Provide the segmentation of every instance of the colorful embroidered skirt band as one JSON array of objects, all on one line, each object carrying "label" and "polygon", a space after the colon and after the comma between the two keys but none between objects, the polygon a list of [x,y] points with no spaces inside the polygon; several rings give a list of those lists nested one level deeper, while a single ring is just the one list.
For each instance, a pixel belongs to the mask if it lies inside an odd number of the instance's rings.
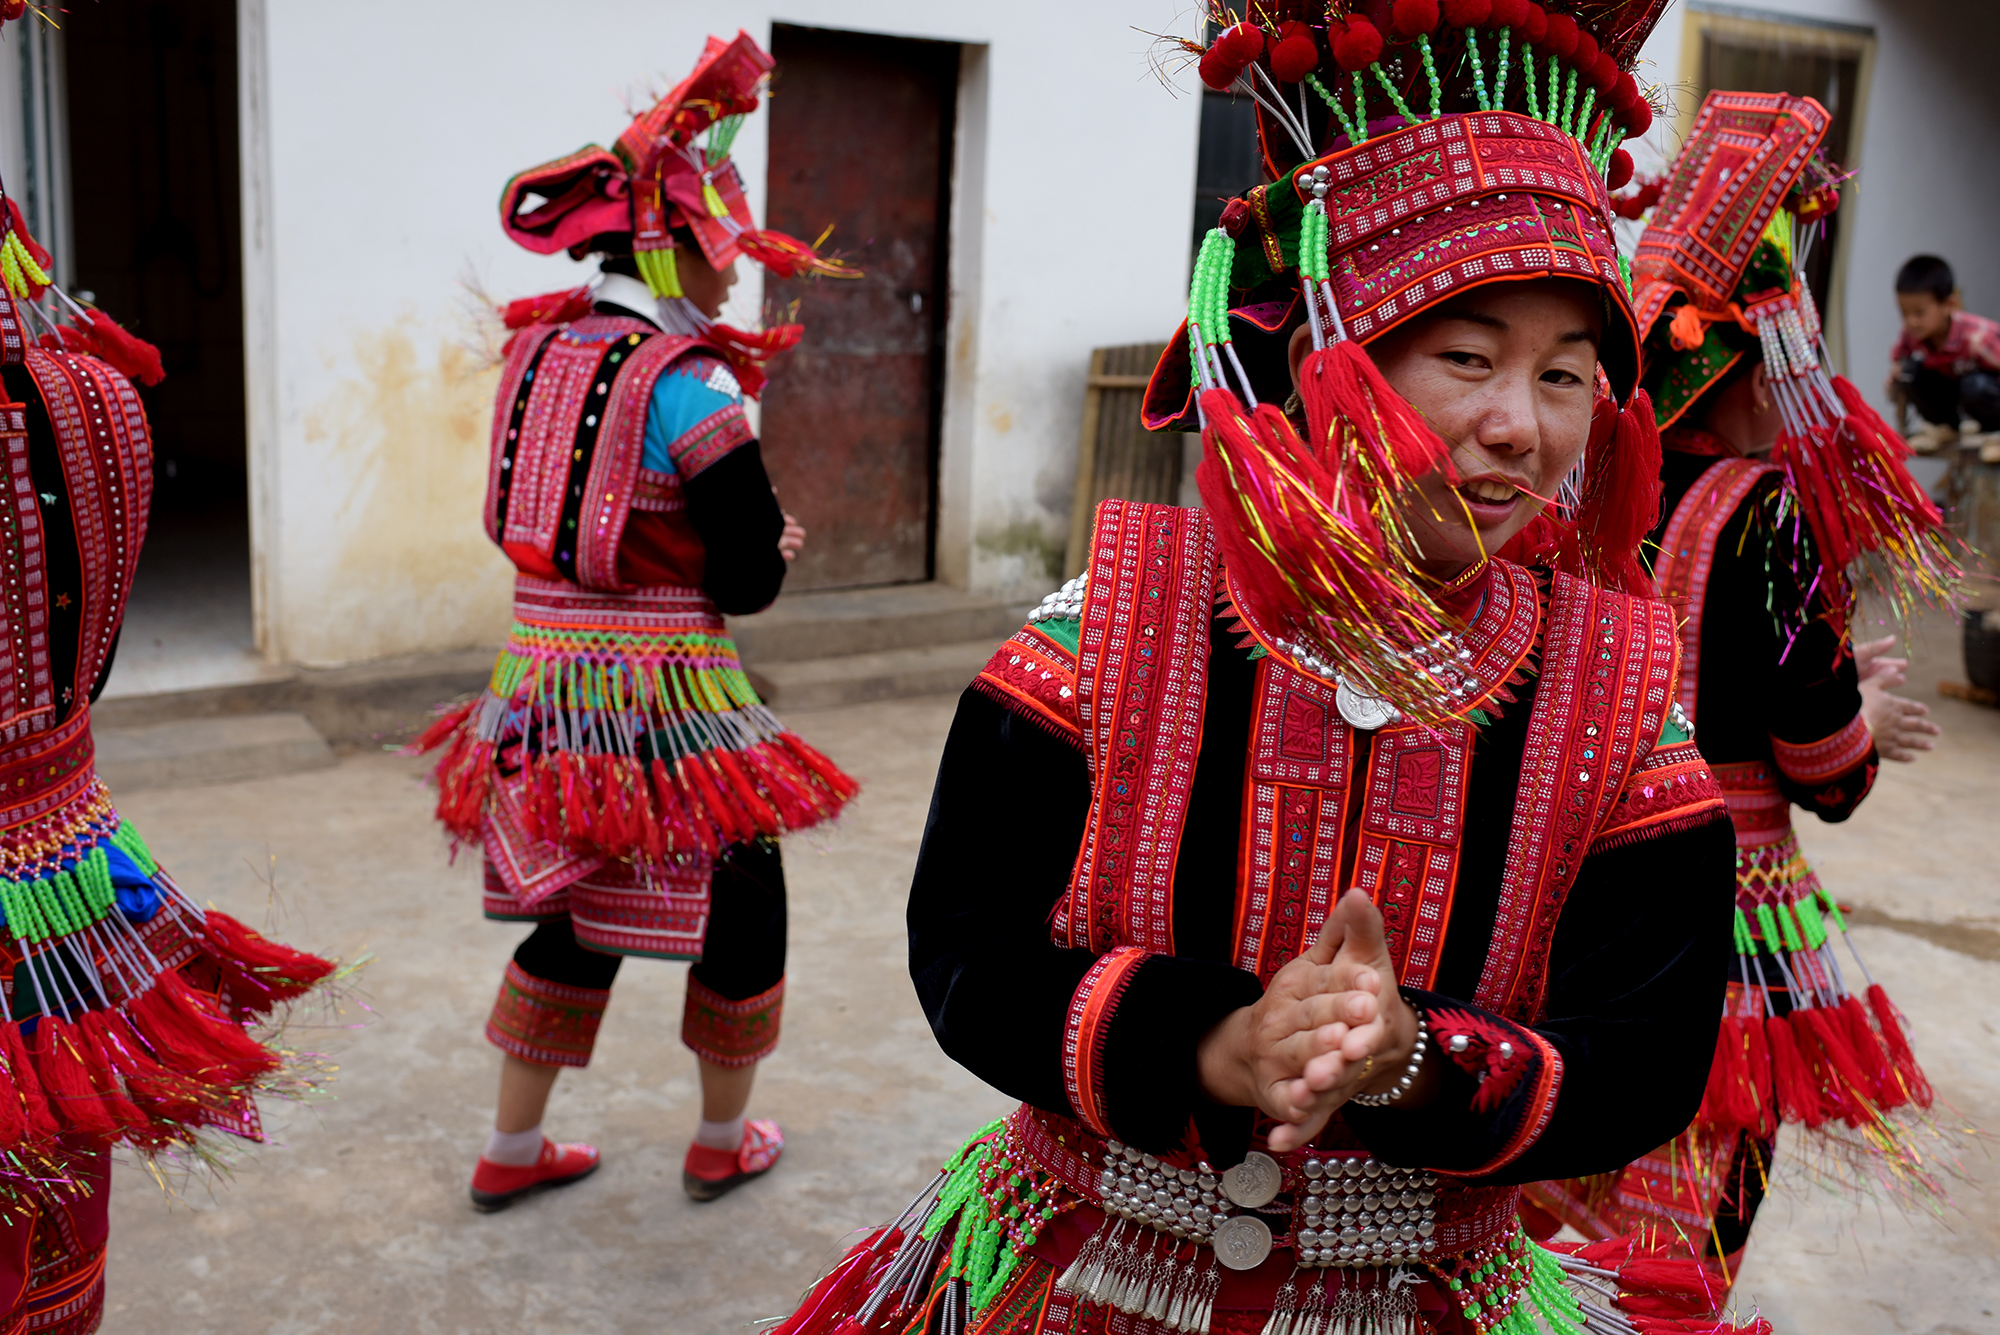
[{"label": "colorful embroidered skirt band", "polygon": [[[133,827],[120,819],[94,769],[87,708],[62,723],[0,747],[0,966],[0,1215],[36,1182],[61,1181],[70,1143],[121,1141],[145,1153],[192,1141],[206,1127],[259,1139],[254,1093],[273,1086],[287,1064],[284,1056],[244,1033],[244,1022],[302,994],[332,971],[332,964],[271,942],[224,913],[198,908],[160,868]],[[47,1175],[18,1176],[37,1160],[51,1166]]]},{"label": "colorful embroidered skirt band", "polygon": [[574,987],[532,977],[510,960],[486,1028],[487,1041],[512,1056],[538,1065],[580,1067],[587,1066],[610,995],[610,990]]},{"label": "colorful embroidered skirt band", "polygon": [[[968,1140],[902,1216],[856,1245],[771,1335],[929,1330],[942,1311],[941,1328],[973,1335],[1153,1335],[1157,1332],[1256,1332],[1361,1329],[1405,1335],[1525,1335],[1550,1330],[1630,1335],[1636,1327],[1607,1306],[1582,1307],[1574,1276],[1607,1276],[1628,1295],[1651,1287],[1621,1266],[1643,1258],[1628,1244],[1600,1245],[1583,1257],[1533,1244],[1517,1222],[1518,1188],[1466,1186],[1425,1171],[1383,1165],[1360,1148],[1253,1154],[1226,1176],[1194,1158],[1165,1160],[1096,1136],[1078,1122],[1025,1106]],[[1709,1321],[1701,1330],[1725,1335],[1736,1328]]]},{"label": "colorful embroidered skirt band", "polygon": [[706,1063],[733,1068],[752,1066],[774,1052],[780,1033],[785,984],[783,979],[762,993],[740,1000],[729,1000],[690,975],[687,984],[682,1030],[683,1043]]},{"label": "colorful embroidered skirt band", "polygon": [[461,841],[484,842],[514,894],[530,906],[609,859],[659,864],[712,859],[728,844],[808,828],[834,816],[859,785],[782,725],[756,697],[715,606],[700,589],[661,587],[625,594],[590,593],[570,583],[518,576],[514,626],[484,696],[445,715],[416,744],[421,751],[443,748],[436,769],[439,820]]},{"label": "colorful embroidered skirt band", "polygon": [[612,954],[680,960],[701,958],[710,914],[712,866],[704,861],[656,866],[599,861],[591,870],[554,893],[530,901],[515,893],[497,863],[489,856],[484,867],[484,915],[492,920],[537,922],[569,917],[578,942],[590,949]]}]

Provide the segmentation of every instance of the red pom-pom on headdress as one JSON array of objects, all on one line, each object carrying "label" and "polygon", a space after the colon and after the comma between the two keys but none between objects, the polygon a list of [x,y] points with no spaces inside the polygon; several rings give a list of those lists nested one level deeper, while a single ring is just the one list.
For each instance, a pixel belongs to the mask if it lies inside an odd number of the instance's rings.
[{"label": "red pom-pom on headdress", "polygon": [[1615,59],[1610,53],[1600,49],[1596,59],[1588,74],[1591,85],[1607,100],[1622,76]]},{"label": "red pom-pom on headdress", "polygon": [[1264,51],[1265,35],[1255,24],[1245,21],[1233,25],[1218,36],[1198,63],[1198,73],[1206,85],[1218,91],[1226,91]]},{"label": "red pom-pom on headdress", "polygon": [[1343,71],[1354,72],[1364,69],[1379,58],[1383,49],[1383,42],[1380,32],[1366,18],[1351,18],[1330,30],[1332,51],[1336,62]]},{"label": "red pom-pom on headdress", "polygon": [[1586,78],[1594,65],[1600,52],[1599,45],[1592,36],[1579,30],[1575,47],[1569,59],[1581,76]]},{"label": "red pom-pom on headdress", "polygon": [[1443,0],[1442,11],[1446,24],[1458,28],[1477,27],[1487,22],[1492,13],[1492,0]]},{"label": "red pom-pom on headdress", "polygon": [[1524,20],[1520,27],[1523,36],[1529,44],[1540,46],[1547,37],[1549,22],[1549,14],[1541,5],[1530,0]]},{"label": "red pom-pom on headdress", "polygon": [[1624,117],[1625,139],[1630,139],[1643,136],[1653,122],[1653,112],[1651,104],[1641,95],[1635,101]]},{"label": "red pom-pom on headdress", "polygon": [[1494,27],[1521,28],[1527,20],[1529,9],[1529,0],[1492,0],[1491,16],[1490,21]]},{"label": "red pom-pom on headdress", "polygon": [[1440,14],[1438,0],[1395,0],[1391,10],[1392,34],[1402,41],[1410,41],[1421,35],[1426,35],[1437,27]]},{"label": "red pom-pom on headdress", "polygon": [[[1290,21],[1282,26],[1278,41],[1271,46],[1270,66],[1273,76],[1281,82],[1296,84],[1313,72],[1319,63],[1320,53],[1311,28],[1301,21]],[[1336,42],[1336,57],[1339,48]]]},{"label": "red pom-pom on headdress", "polygon": [[1623,119],[1629,119],[1632,106],[1640,97],[1636,81],[1629,72],[1622,72],[1618,77],[1607,96],[1612,109]]},{"label": "red pom-pom on headdress", "polygon": [[1576,50],[1581,33],[1574,18],[1565,14],[1549,14],[1547,21],[1547,29],[1543,43],[1548,53],[1558,59],[1568,59]]},{"label": "red pom-pom on headdress", "polygon": [[1607,173],[1607,187],[1611,190],[1619,190],[1631,181],[1634,169],[1634,163],[1630,153],[1622,148],[1614,151],[1611,157]]}]

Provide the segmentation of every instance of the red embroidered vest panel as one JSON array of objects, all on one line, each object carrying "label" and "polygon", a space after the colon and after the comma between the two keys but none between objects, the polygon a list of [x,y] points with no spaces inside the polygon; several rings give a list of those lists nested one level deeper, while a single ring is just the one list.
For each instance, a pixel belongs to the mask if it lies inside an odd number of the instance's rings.
[{"label": "red embroidered vest panel", "polygon": [[[1678,614],[1683,668],[1678,691],[1679,701],[1689,720],[1695,720],[1701,657],[1701,624],[1708,586],[1723,528],[1763,477],[1781,471],[1774,464],[1732,456],[1718,460],[1687,490],[1663,531],[1654,577],[1657,595]],[[1789,840],[1792,830],[1790,801],[1783,795],[1772,765],[1754,761],[1713,766],[1729,809],[1739,848],[1756,848]]]},{"label": "red embroidered vest panel", "polygon": [[565,579],[594,590],[625,591],[618,569],[619,551],[635,502],[644,513],[670,514],[686,522],[664,491],[679,490],[659,474],[641,475],[646,417],[658,377],[678,358],[705,344],[691,337],[669,336],[638,319],[594,315],[570,324],[532,327],[513,339],[497,393],[484,519],[487,532],[522,572],[542,578]]},{"label": "red embroidered vest panel", "polygon": [[[1276,652],[1272,637],[1245,616],[1246,629],[1262,644],[1246,777],[1236,905],[1235,963],[1266,981],[1311,943],[1342,889],[1358,885],[1379,904],[1402,981],[1427,987],[1438,967],[1457,879],[1474,726],[1464,719],[1435,730],[1399,722],[1359,736],[1335,708],[1335,684],[1302,670]],[[1197,511],[1112,501],[1098,510],[1077,657],[1077,711],[1093,780],[1092,806],[1070,887],[1054,918],[1055,938],[1065,945],[1171,952],[1174,860],[1200,742],[1209,635],[1222,573],[1208,519]],[[1538,645],[1543,655],[1497,919],[1476,1002],[1524,1023],[1537,1016],[1547,986],[1547,956],[1564,898],[1594,837],[1609,827],[1626,778],[1645,760],[1664,725],[1679,649],[1667,608],[1555,575],[1544,599],[1533,572],[1496,560],[1463,643],[1462,666],[1482,684],[1466,707],[1502,701]],[[1011,646],[1030,671],[1026,641]]]}]

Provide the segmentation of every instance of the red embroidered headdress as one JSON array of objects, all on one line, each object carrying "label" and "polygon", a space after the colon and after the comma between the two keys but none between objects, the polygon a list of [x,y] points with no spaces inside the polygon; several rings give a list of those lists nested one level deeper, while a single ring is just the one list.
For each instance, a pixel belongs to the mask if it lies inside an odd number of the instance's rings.
[{"label": "red embroidered headdress", "polygon": [[1817,559],[1831,574],[1837,615],[1847,612],[1857,562],[1880,566],[1878,584],[1901,606],[1914,596],[1942,602],[1957,570],[1941,538],[1939,512],[1906,470],[1909,449],[1845,378],[1829,372],[1820,319],[1802,268],[1823,216],[1838,206],[1837,177],[1815,156],[1831,119],[1816,100],[1783,94],[1716,91],[1707,95],[1640,242],[1634,263],[1634,307],[1644,330],[1644,376],[1662,429],[1671,426],[1746,355],[1760,354],[1785,426],[1771,458],[1785,470],[1787,490],[1808,522]]},{"label": "red embroidered headdress", "polygon": [[[686,79],[631,122],[610,151],[593,144],[512,177],[502,191],[500,211],[503,230],[518,244],[540,255],[566,251],[575,259],[608,247],[622,253],[628,247],[674,332],[701,333],[735,361],[747,393],[762,384],[761,363],[798,341],[800,326],[782,325],[753,334],[712,323],[684,300],[676,262],[676,228],[692,236],[707,261],[718,270],[743,254],[782,278],[816,273],[839,278],[855,272],[789,235],[755,226],[730,149],[744,117],[757,110],[774,62],[746,32],[729,41],[710,36],[701,59]],[[589,291],[582,288],[516,300],[503,310],[508,327],[573,318],[589,311]]]},{"label": "red embroidered headdress", "polygon": [[[1269,183],[1232,202],[1197,256],[1187,324],[1156,370],[1146,396],[1146,425],[1159,430],[1202,426],[1209,447],[1197,480],[1217,522],[1235,593],[1314,657],[1343,665],[1404,712],[1425,720],[1453,712],[1426,674],[1408,670],[1408,653],[1445,630],[1444,617],[1409,563],[1413,550],[1401,508],[1415,478],[1449,466],[1445,443],[1385,381],[1359,346],[1447,299],[1486,284],[1558,277],[1592,283],[1602,292],[1606,325],[1598,357],[1616,401],[1602,400],[1571,506],[1537,519],[1508,551],[1633,591],[1649,588],[1636,551],[1658,504],[1658,441],[1642,398],[1635,401],[1640,335],[1612,228],[1609,191],[1630,178],[1630,160],[1618,144],[1650,127],[1654,112],[1627,69],[1667,0],[1334,0],[1329,4],[1276,0],[1210,16],[1221,33],[1205,50],[1188,45],[1208,86],[1254,97]],[[1314,349],[1299,373],[1306,441],[1269,399],[1290,383],[1275,355],[1300,322],[1310,327]],[[1253,330],[1265,352],[1247,366],[1233,343],[1237,327]]]}]

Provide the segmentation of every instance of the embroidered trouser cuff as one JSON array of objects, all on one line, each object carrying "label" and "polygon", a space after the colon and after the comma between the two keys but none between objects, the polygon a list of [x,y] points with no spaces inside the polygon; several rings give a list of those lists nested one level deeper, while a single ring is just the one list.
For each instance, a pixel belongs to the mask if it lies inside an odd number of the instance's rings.
[{"label": "embroidered trouser cuff", "polygon": [[539,1065],[586,1067],[610,996],[610,990],[568,986],[531,976],[510,960],[485,1031],[488,1040],[508,1054]]},{"label": "embroidered trouser cuff", "polygon": [[724,1067],[747,1067],[760,1061],[774,1051],[779,1037],[785,984],[783,978],[767,990],[740,1000],[727,999],[691,975],[688,980],[682,1031],[683,1043],[705,1062]]}]

